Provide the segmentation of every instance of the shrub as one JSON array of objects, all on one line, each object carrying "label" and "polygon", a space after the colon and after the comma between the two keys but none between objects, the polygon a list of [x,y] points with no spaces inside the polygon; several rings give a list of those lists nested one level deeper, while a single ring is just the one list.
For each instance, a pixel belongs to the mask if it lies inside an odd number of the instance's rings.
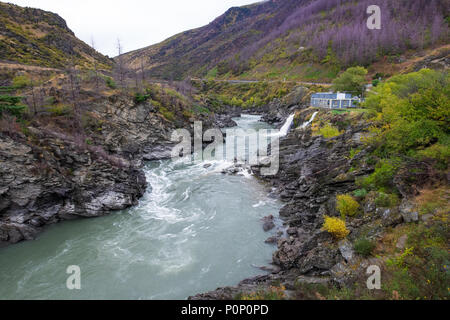
[{"label": "shrub", "polygon": [[17,76],[13,79],[12,83],[14,88],[19,89],[25,88],[25,87],[29,86],[31,82],[29,78],[25,76]]},{"label": "shrub", "polygon": [[151,99],[150,100],[151,105],[153,105],[155,107],[159,109],[162,108],[162,104],[158,101]]},{"label": "shrub", "polygon": [[360,238],[355,242],[354,247],[355,252],[364,257],[367,257],[371,255],[373,250],[375,249],[375,243],[366,238]]},{"label": "shrub", "polygon": [[413,228],[408,234],[407,247],[400,255],[387,260],[388,271],[392,274],[390,281],[384,285],[386,289],[390,291],[394,290],[398,291],[401,298],[410,300],[417,299],[428,299],[432,300],[443,299],[448,299],[449,289],[450,273],[448,269],[450,258],[450,254],[448,250],[448,236],[449,232],[448,213],[445,220],[434,219],[429,222],[431,225],[420,224]]},{"label": "shrub", "polygon": [[374,172],[368,177],[363,180],[363,186],[368,188],[380,190],[384,190],[387,187],[391,187],[393,178],[397,170],[397,166],[391,161],[387,160],[382,160],[378,162],[378,163]]},{"label": "shrub", "polygon": [[138,104],[146,101],[150,98],[150,94],[146,94],[144,95],[140,93],[136,93],[135,96],[134,100],[136,104]]},{"label": "shrub", "polygon": [[350,151],[349,157],[350,159],[354,159],[361,151],[361,149],[353,149],[353,147]]},{"label": "shrub", "polygon": [[332,138],[340,135],[341,133],[338,129],[329,124],[326,124],[325,126],[319,129],[318,134],[323,136],[325,138]]},{"label": "shrub", "polygon": [[399,201],[399,199],[397,195],[395,194],[388,194],[380,192],[375,200],[375,203],[377,207],[382,207],[389,208],[398,205]]},{"label": "shrub", "polygon": [[47,111],[51,113],[54,116],[62,116],[69,115],[72,111],[71,107],[70,107],[66,105],[53,105],[55,106],[50,106],[46,107]]},{"label": "shrub", "polygon": [[450,94],[450,77],[449,73],[434,71],[427,69],[422,69],[421,71],[393,77],[386,82],[381,83],[373,89],[364,102],[364,106],[380,115],[377,119],[378,125],[371,130],[375,134],[373,139],[369,139],[376,148],[376,152],[381,156],[387,158],[393,155],[402,154],[415,155],[417,151],[427,148],[437,142],[443,144],[448,137]]},{"label": "shrub", "polygon": [[23,113],[26,109],[26,106],[20,105],[19,104],[23,98],[21,97],[6,95],[0,95],[0,118],[2,117],[3,113],[7,113],[19,119],[20,119]]},{"label": "shrub", "polygon": [[338,195],[336,199],[337,201],[337,208],[343,218],[347,216],[352,216],[356,215],[360,207],[359,203],[350,195]]},{"label": "shrub", "polygon": [[259,290],[255,292],[240,296],[240,300],[250,300],[248,301],[257,300],[282,300],[286,298],[285,292],[286,288],[282,285],[278,286],[272,286],[266,290]]},{"label": "shrub", "polygon": [[353,67],[349,68],[344,72],[340,76],[334,80],[333,85],[334,89],[340,91],[346,91],[354,93],[360,96],[364,91],[364,87],[366,83],[365,77],[368,72],[365,68],[357,66],[359,67]]},{"label": "shrub", "polygon": [[364,189],[359,189],[354,191],[353,195],[358,198],[364,198],[366,197],[368,193],[366,189],[362,188]]},{"label": "shrub", "polygon": [[165,107],[161,107],[159,111],[160,111],[160,112],[164,117],[166,119],[170,121],[174,121],[175,119],[174,113],[170,111],[166,108]]},{"label": "shrub", "polygon": [[338,239],[342,239],[346,238],[349,233],[350,233],[348,229],[346,228],[345,221],[341,219],[325,216],[325,221],[323,227],[323,229],[331,234],[334,238]]},{"label": "shrub", "polygon": [[111,77],[106,77],[105,80],[106,85],[111,89],[116,89],[117,87],[116,83],[115,82]]},{"label": "shrub", "polygon": [[436,167],[443,170],[447,169],[449,163],[450,155],[450,147],[448,144],[446,145],[438,143],[418,152],[418,155],[419,159],[432,159],[436,161],[437,162]]},{"label": "shrub", "polygon": [[212,112],[207,108],[203,106],[199,105],[195,105],[192,107],[192,111],[196,114],[198,115],[199,114],[208,114]]},{"label": "shrub", "polygon": [[189,110],[183,110],[182,114],[184,115],[182,116],[188,119],[192,117],[193,115],[193,113]]}]

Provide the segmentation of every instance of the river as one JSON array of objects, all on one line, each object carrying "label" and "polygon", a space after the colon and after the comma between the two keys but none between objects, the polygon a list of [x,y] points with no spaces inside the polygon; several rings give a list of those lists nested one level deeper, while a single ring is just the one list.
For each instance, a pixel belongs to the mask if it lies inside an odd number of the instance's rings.
[{"label": "river", "polygon": [[[269,197],[266,189],[251,175],[225,175],[220,172],[229,164],[221,162],[190,164],[165,160],[146,163],[145,172],[150,187],[136,207],[98,218],[69,221],[50,226],[36,240],[21,243],[0,249],[0,299],[185,299],[191,295],[215,289],[220,286],[235,285],[245,278],[265,273],[256,267],[269,265],[275,247],[263,242],[275,232],[263,232],[261,218],[270,215],[278,216],[280,204],[277,200]],[[67,275],[66,270],[69,265],[79,266],[81,271],[81,290],[69,290],[66,286]],[[239,127],[246,129],[266,129],[271,127],[259,121],[259,116],[244,115],[235,119]]]}]

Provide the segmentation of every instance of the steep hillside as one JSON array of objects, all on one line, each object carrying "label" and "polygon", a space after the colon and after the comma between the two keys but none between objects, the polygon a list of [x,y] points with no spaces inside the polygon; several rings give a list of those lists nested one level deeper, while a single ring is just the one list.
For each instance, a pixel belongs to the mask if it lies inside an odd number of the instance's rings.
[{"label": "steep hillside", "polygon": [[134,79],[124,79],[123,84],[104,74],[114,75],[109,71],[114,66],[114,62],[94,50],[77,38],[67,26],[64,20],[55,14],[36,9],[24,8],[0,2],[0,228],[0,245],[32,239],[47,225],[80,217],[95,217],[136,204],[146,188],[145,176],[142,170],[143,161],[169,157],[172,146],[170,139],[172,130],[177,127],[189,127],[191,120],[202,119],[206,125],[213,115],[196,113],[191,97],[179,93],[167,84],[145,84]]},{"label": "steep hillside", "polygon": [[28,65],[33,65],[45,67],[60,68],[66,66],[69,60],[74,64],[86,67],[93,66],[95,60],[100,68],[110,69],[113,63],[110,59],[102,55],[80,40],[76,38],[74,34],[68,27],[64,19],[56,14],[37,9],[20,7],[15,5],[0,2],[0,60],[15,62]]},{"label": "steep hillside", "polygon": [[122,58],[129,67],[136,69],[142,66],[153,78],[183,78],[187,76],[234,78],[239,77],[249,77],[257,79],[269,78],[316,79],[332,79],[342,69],[355,64],[368,66],[376,62],[398,63],[400,55],[409,51],[419,52],[425,49],[445,44],[449,38],[449,5],[447,0],[420,0],[378,1],[382,14],[382,30],[370,30],[365,26],[368,18],[367,7],[373,3],[367,0],[279,0],[262,2],[248,6],[231,8],[224,14],[206,26],[179,34],[159,44],[126,54]]},{"label": "steep hillside", "polygon": [[268,31],[277,27],[285,20],[289,13],[295,6],[295,1],[266,1],[252,5],[232,8],[206,26],[176,35],[159,44],[125,54],[123,57],[127,65],[132,68],[140,68],[142,63],[154,78],[182,78],[188,75],[199,75],[204,74],[211,68],[234,53],[239,52],[249,44],[259,41]]}]

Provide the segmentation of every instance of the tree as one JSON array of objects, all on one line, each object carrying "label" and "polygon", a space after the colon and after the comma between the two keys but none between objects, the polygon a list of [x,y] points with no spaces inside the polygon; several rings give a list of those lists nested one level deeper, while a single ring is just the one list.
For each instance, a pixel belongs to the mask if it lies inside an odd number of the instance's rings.
[{"label": "tree", "polygon": [[333,88],[338,91],[348,92],[360,96],[364,94],[366,81],[365,78],[368,72],[364,67],[358,67],[353,67],[349,68],[333,81]]},{"label": "tree", "polygon": [[144,58],[145,57],[141,57],[141,66],[140,64],[142,79],[142,83],[145,83],[146,79],[145,73]]},{"label": "tree", "polygon": [[125,69],[124,59],[122,55],[123,53],[123,47],[119,38],[117,40],[117,49],[118,53],[117,60],[117,69],[119,77],[120,86],[123,88],[124,87]]},{"label": "tree", "polygon": [[7,113],[18,118],[20,118],[22,114],[26,109],[26,106],[20,105],[20,101],[21,102],[23,98],[18,96],[6,95],[2,95],[0,91],[0,118],[2,118],[3,113]]},{"label": "tree", "polygon": [[65,90],[66,92],[66,96],[71,102],[73,106],[74,116],[74,129],[80,131],[84,130],[81,123],[81,117],[80,94],[81,85],[80,82],[80,76],[76,66],[75,59],[72,55],[66,63],[66,67],[65,71],[68,82]]},{"label": "tree", "polygon": [[[95,79],[95,85],[96,91],[98,94],[99,88],[99,74],[98,70],[97,61],[95,57],[94,57],[93,61],[94,65],[93,64],[94,69]],[[92,47],[95,52],[96,50],[95,42],[93,37],[91,37],[91,47]]]}]

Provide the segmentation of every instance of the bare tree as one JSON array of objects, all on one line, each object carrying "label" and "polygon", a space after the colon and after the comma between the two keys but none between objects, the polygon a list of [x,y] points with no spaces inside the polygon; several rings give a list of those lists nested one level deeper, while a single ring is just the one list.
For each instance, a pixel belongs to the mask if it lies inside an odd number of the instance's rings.
[{"label": "bare tree", "polygon": [[[94,59],[94,67],[95,81],[95,85],[96,91],[98,94],[99,90],[99,77],[98,66],[97,61],[95,57],[93,57]],[[91,46],[96,52],[96,48],[95,43],[93,36],[91,38]]]},{"label": "bare tree", "polygon": [[117,61],[117,65],[119,78],[119,82],[121,87],[124,87],[125,73],[124,59],[122,55],[123,53],[123,47],[121,43],[120,38],[117,39],[117,44],[116,46],[118,54]]},{"label": "bare tree", "polygon": [[37,113],[37,100],[35,90],[35,86],[34,81],[32,78],[30,81],[31,93],[32,100],[33,112],[34,117]]},{"label": "bare tree", "polygon": [[139,80],[139,70],[137,66],[133,71],[135,79],[135,81],[136,89],[138,90],[140,89]]},{"label": "bare tree", "polygon": [[44,102],[46,94],[43,84],[44,82],[41,76],[39,75],[39,79],[35,81],[32,77],[28,83],[28,85],[30,90],[26,97],[26,102],[32,112],[33,116],[37,115],[41,110],[41,109],[44,104]]},{"label": "bare tree", "polygon": [[79,100],[80,87],[78,70],[77,70],[73,56],[68,60],[67,66],[65,72],[67,76],[68,82],[67,96],[70,98],[73,107],[74,119],[74,129],[78,131],[81,135],[85,135],[84,134],[81,122],[81,112]]},{"label": "bare tree", "polygon": [[141,67],[140,65],[141,71],[142,81],[144,84],[146,80],[145,73],[144,61],[145,57],[143,55],[141,58]]}]

